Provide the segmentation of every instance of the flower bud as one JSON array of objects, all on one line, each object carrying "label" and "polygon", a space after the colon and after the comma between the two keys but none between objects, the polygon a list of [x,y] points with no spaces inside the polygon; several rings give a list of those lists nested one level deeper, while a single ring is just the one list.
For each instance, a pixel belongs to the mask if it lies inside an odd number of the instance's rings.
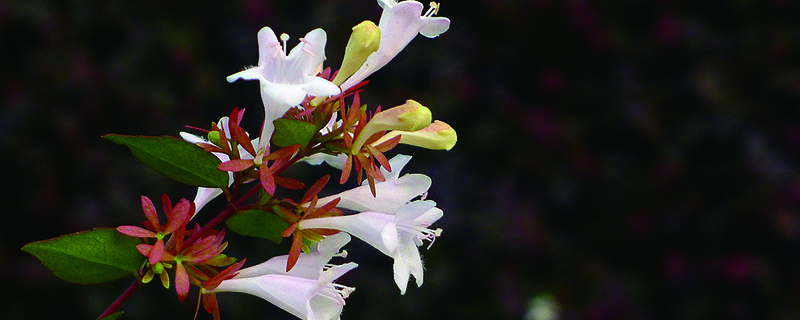
[{"label": "flower bud", "polygon": [[358,152],[369,137],[380,131],[396,130],[405,131],[415,131],[426,127],[431,124],[432,118],[431,111],[426,107],[413,100],[408,99],[405,104],[388,109],[375,114],[364,127],[354,141],[351,150],[354,154]]},{"label": "flower bud", "polygon": [[221,140],[219,131],[211,131],[208,133],[208,137],[209,141],[218,146],[222,146],[222,142]]},{"label": "flower bud", "polygon": [[457,135],[455,130],[449,125],[443,122],[437,120],[428,126],[422,129],[415,131],[400,131],[396,130],[388,133],[372,144],[377,145],[399,135],[401,136],[399,143],[421,147],[433,150],[449,150],[453,148],[457,141]]},{"label": "flower bud", "polygon": [[353,31],[348,42],[341,67],[335,78],[331,81],[336,85],[340,85],[348,78],[358,70],[366,60],[369,55],[378,50],[381,34],[379,28],[372,21],[366,20],[352,28]]}]

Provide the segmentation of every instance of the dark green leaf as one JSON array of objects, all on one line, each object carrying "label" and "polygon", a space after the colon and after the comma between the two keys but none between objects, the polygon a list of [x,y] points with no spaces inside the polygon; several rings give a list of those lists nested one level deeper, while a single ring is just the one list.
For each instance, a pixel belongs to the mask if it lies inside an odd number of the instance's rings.
[{"label": "dark green leaf", "polygon": [[276,146],[285,147],[296,144],[300,144],[301,148],[305,148],[317,132],[316,126],[309,122],[295,119],[279,118],[274,121],[275,129],[275,133],[273,134],[272,141]]},{"label": "dark green leaf", "polygon": [[102,137],[118,144],[128,146],[136,157],[152,169],[174,180],[194,186],[223,188],[228,186],[229,180],[228,173],[221,171],[217,167],[221,162],[216,156],[191,143],[172,137],[131,136],[111,134],[107,134]]},{"label": "dark green leaf", "polygon": [[141,243],[139,239],[124,235],[111,228],[99,228],[67,235],[51,239],[33,242],[26,245],[21,249],[35,256],[49,269],[57,276],[69,282],[84,284],[98,283],[115,280],[123,277],[135,274],[145,258],[136,250],[135,246]]},{"label": "dark green leaf", "polygon": [[267,239],[279,244],[282,238],[281,234],[285,229],[289,227],[289,224],[274,214],[263,210],[254,209],[241,212],[232,216],[226,220],[226,224],[229,229],[241,235]]}]

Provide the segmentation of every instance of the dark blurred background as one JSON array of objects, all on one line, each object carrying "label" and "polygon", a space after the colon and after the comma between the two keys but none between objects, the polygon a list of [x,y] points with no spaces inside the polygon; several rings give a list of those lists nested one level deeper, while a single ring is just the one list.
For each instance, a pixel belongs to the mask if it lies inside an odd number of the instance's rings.
[{"label": "dark blurred background", "polygon": [[[347,250],[360,267],[339,280],[358,289],[347,301],[343,319],[547,319],[548,310],[561,319],[800,319],[800,234],[798,230],[800,133],[798,49],[800,25],[794,1],[729,1],[443,0],[440,15],[452,19],[451,29],[435,40],[419,37],[389,65],[371,77],[361,100],[373,107],[398,105],[410,97],[430,107],[436,118],[449,123],[458,130],[459,143],[449,152],[398,147],[415,158],[404,171],[430,174],[434,183],[429,195],[446,213],[437,225],[445,232],[430,250],[422,250],[426,263],[425,284],[401,297],[392,279],[391,260],[355,239]],[[139,195],[193,198],[195,189],[163,178],[138,162],[127,149],[100,138],[104,133],[175,135],[186,125],[205,127],[237,106],[248,108],[245,124],[254,133],[262,113],[257,82],[227,83],[224,77],[257,62],[256,32],[264,25],[298,38],[317,26],[328,31],[327,65],[337,69],[351,27],[366,18],[377,22],[381,12],[375,0],[280,1],[244,0],[201,4],[195,1],[101,1],[7,0],[0,2],[0,141],[4,187],[0,202],[4,215],[0,270],[5,296],[0,313],[2,319],[95,318],[128,286],[130,279],[96,285],[73,285],[56,278],[33,257],[19,250],[25,243],[98,227],[142,222]],[[124,305],[125,319],[191,319],[197,296],[180,305],[173,291],[150,284]],[[220,295],[224,319],[293,319],[290,315],[257,298],[242,294]],[[287,246],[230,235],[229,255],[248,258],[249,265],[286,252]],[[326,168],[299,167],[292,173],[310,183]]]}]

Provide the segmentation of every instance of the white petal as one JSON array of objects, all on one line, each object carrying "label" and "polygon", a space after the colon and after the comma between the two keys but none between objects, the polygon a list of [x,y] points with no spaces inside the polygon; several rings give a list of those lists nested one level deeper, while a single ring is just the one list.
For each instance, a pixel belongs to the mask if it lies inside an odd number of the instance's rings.
[{"label": "white petal", "polygon": [[398,241],[399,234],[395,223],[387,223],[381,232],[381,238],[388,252],[394,253],[397,248],[399,240]]},{"label": "white petal", "polygon": [[294,267],[288,273],[285,271],[288,259],[288,255],[283,255],[274,257],[260,264],[240,270],[236,278],[245,278],[259,276],[267,274],[284,274],[311,279],[318,279],[323,271],[323,268],[330,260],[342,247],[350,241],[350,235],[346,233],[339,233],[339,234],[328,236],[319,243],[314,251],[309,254],[301,253]]},{"label": "white petal", "polygon": [[303,90],[311,96],[330,96],[338,94],[341,92],[340,88],[332,82],[316,76],[307,76],[301,90]]},{"label": "white petal", "polygon": [[298,228],[303,229],[313,229],[318,228],[340,230],[348,233],[366,242],[385,254],[392,257],[393,250],[388,249],[381,235],[388,224],[393,223],[394,216],[381,213],[368,211],[353,215],[307,219],[303,220],[298,224]]},{"label": "white petal", "polygon": [[207,204],[212,200],[223,193],[220,188],[211,188],[199,187],[194,200],[195,207],[195,211],[193,217]]},{"label": "white petal", "polygon": [[230,83],[234,82],[239,79],[250,80],[258,80],[267,81],[263,74],[263,68],[257,67],[252,67],[228,76],[226,80]]},{"label": "white petal", "polygon": [[266,108],[270,108],[285,109],[280,115],[281,116],[291,107],[300,104],[304,99],[306,95],[306,92],[303,88],[303,84],[290,84],[267,82],[262,82],[261,88],[262,98]]},{"label": "white petal", "polygon": [[401,207],[397,209],[395,213],[396,219],[399,223],[414,221],[419,217],[425,214],[430,210],[435,207],[436,203],[430,200],[420,201],[419,200],[408,203]]},{"label": "white petal", "polygon": [[436,37],[445,32],[449,29],[450,21],[448,18],[440,17],[426,17],[422,18],[423,24],[420,28],[419,33],[426,37],[431,38]]},{"label": "white petal", "polygon": [[431,187],[431,179],[423,174],[408,174],[394,181],[388,181],[376,183],[376,193],[377,197],[373,196],[368,185],[360,186],[335,195],[325,197],[319,200],[320,203],[327,203],[337,197],[341,198],[337,207],[358,211],[371,211],[392,214],[400,207],[404,205],[416,197],[426,192]]},{"label": "white petal", "polygon": [[324,50],[327,39],[326,33],[323,29],[317,28],[307,33],[302,42],[292,49],[287,58],[286,63],[286,67],[281,71],[283,78],[291,83],[300,83],[304,76],[312,75],[316,69],[324,60]]},{"label": "white petal", "polygon": [[182,139],[188,142],[193,143],[203,142],[207,142],[205,139],[196,135],[185,132],[180,132],[179,134]]},{"label": "white petal", "polygon": [[[285,58],[281,44],[272,29],[268,27],[263,27],[257,34],[259,50],[259,61],[258,65],[262,67],[267,66],[271,67],[267,71],[272,71],[277,69],[275,63],[282,63]],[[274,80],[271,76],[266,80]]]},{"label": "white petal", "polygon": [[[389,164],[392,170],[390,173],[387,169],[383,167],[380,169],[386,180],[397,180],[402,170],[405,166],[412,158],[412,156],[400,154],[396,154],[393,158],[389,160]],[[362,185],[369,183],[365,179]]]}]

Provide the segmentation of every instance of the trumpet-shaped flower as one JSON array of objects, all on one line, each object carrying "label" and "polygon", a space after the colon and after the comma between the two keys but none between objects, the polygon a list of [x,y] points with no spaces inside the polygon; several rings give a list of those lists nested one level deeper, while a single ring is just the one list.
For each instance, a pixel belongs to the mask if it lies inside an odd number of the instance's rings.
[{"label": "trumpet-shaped flower", "polygon": [[421,286],[423,282],[423,270],[421,258],[417,247],[422,245],[422,240],[432,241],[441,234],[441,229],[428,229],[429,226],[443,216],[442,210],[435,207],[435,201],[414,201],[399,208],[392,214],[368,211],[352,215],[308,219],[300,221],[298,225],[298,229],[311,229],[316,228],[342,230],[368,243],[383,253],[394,259],[394,280],[403,295],[406,291],[408,280],[412,274],[415,278],[417,286]]},{"label": "trumpet-shaped flower", "polygon": [[[358,265],[352,262],[322,270],[317,278],[309,278],[281,273],[269,273],[256,276],[244,277],[237,276],[231,279],[224,280],[213,290],[205,292],[237,292],[255,295],[272,303],[301,319],[318,320],[338,319],[345,304],[345,299],[356,289],[332,283],[337,279]],[[247,273],[247,268],[239,272]]]},{"label": "trumpet-shaped flower", "polygon": [[341,85],[342,90],[346,90],[361,82],[368,76],[384,66],[402,50],[419,34],[429,38],[433,38],[448,30],[450,23],[449,19],[442,17],[432,17],[438,10],[438,4],[433,3],[431,7],[426,13],[422,15],[423,5],[418,1],[403,1],[398,3],[394,0],[378,0],[379,5],[384,9],[378,25],[380,32],[380,43],[377,51],[371,54],[357,71]]},{"label": "trumpet-shaped flower", "polygon": [[407,174],[400,177],[400,173],[406,164],[411,160],[411,156],[398,154],[388,161],[393,171],[389,172],[386,167],[380,169],[386,181],[375,183],[376,196],[373,196],[367,181],[363,182],[361,186],[348,190],[338,194],[322,198],[317,202],[327,203],[337,198],[341,199],[336,207],[359,211],[372,211],[391,214],[414,198],[423,194],[431,187],[431,178],[423,174]]},{"label": "trumpet-shaped flower", "polygon": [[274,257],[262,263],[239,271],[237,279],[254,277],[266,274],[283,274],[312,279],[317,279],[332,257],[337,256],[347,256],[345,251],[340,252],[341,248],[350,241],[351,237],[346,233],[339,233],[326,237],[318,243],[316,249],[309,253],[301,253],[295,265],[290,271],[286,272],[286,267],[289,255],[283,255]]},{"label": "trumpet-shaped flower", "polygon": [[285,33],[281,35],[282,46],[272,29],[268,27],[264,27],[258,32],[259,58],[258,66],[252,67],[227,77],[227,81],[233,82],[239,79],[250,80],[259,80],[261,89],[262,100],[265,108],[265,120],[260,138],[260,147],[267,147],[274,129],[273,121],[282,116],[293,106],[300,104],[307,95],[314,96],[327,96],[337,94],[341,92],[338,86],[327,80],[315,76],[318,68],[324,60],[324,49],[327,38],[325,31],[318,28],[306,34],[305,38],[287,54],[286,42],[290,38]]}]

